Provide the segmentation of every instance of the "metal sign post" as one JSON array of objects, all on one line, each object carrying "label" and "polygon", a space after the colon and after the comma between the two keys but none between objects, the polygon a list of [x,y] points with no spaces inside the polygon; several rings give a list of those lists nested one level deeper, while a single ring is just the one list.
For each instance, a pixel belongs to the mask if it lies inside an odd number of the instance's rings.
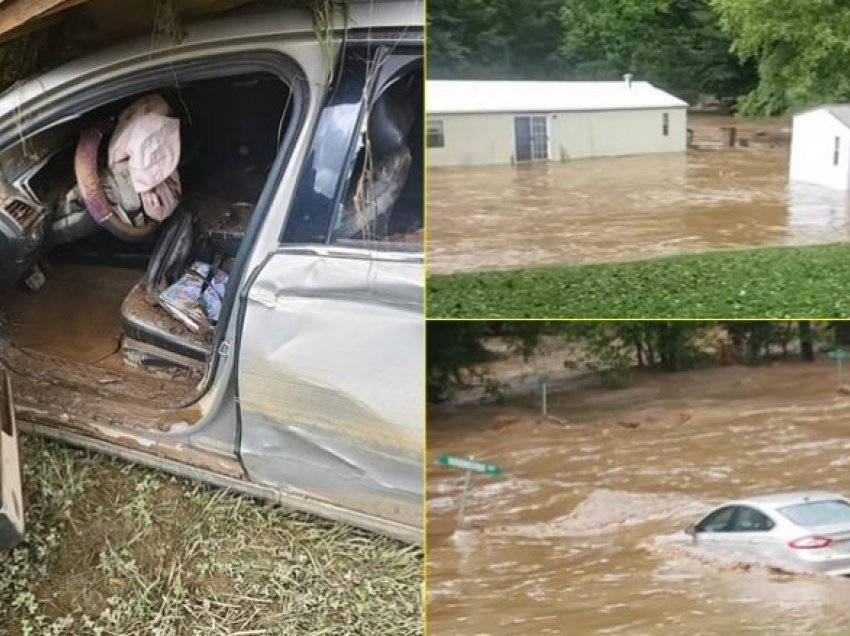
[{"label": "metal sign post", "polygon": [[545,376],[541,378],[541,413],[545,418],[548,414],[548,381]]},{"label": "metal sign post", "polygon": [[457,518],[456,527],[461,529],[463,522],[466,504],[471,479],[472,471],[468,469],[465,474],[464,486],[462,493]]},{"label": "metal sign post", "polygon": [[502,469],[497,466],[477,461],[471,456],[466,459],[444,454],[438,458],[438,463],[443,466],[459,469],[465,471],[464,485],[459,507],[457,518],[457,528],[462,528],[468,495],[469,490],[473,473],[481,474],[493,477],[498,477],[503,475]]}]

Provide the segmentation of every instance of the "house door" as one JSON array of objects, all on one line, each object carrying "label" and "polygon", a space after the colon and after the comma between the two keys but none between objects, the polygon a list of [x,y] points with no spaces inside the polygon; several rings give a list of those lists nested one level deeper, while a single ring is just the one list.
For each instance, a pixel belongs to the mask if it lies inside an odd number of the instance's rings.
[{"label": "house door", "polygon": [[515,120],[515,139],[516,147],[515,154],[517,162],[532,161],[544,161],[549,159],[549,142],[547,117],[543,116],[517,116]]}]

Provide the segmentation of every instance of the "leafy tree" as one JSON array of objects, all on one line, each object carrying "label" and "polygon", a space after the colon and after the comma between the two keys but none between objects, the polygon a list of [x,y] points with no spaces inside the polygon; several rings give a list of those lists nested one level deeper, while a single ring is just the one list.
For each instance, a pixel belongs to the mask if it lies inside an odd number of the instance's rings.
[{"label": "leafy tree", "polygon": [[809,362],[814,361],[814,335],[812,331],[812,326],[810,321],[799,321],[799,327],[801,350],[801,354],[804,360]]},{"label": "leafy tree", "polygon": [[774,114],[815,104],[850,99],[850,74],[847,70],[850,62],[850,5],[843,0],[710,0],[720,16],[721,27],[733,38],[733,48],[740,58],[757,64],[759,75],[758,86],[741,101],[741,111],[750,114]]},{"label": "leafy tree", "polygon": [[511,354],[527,357],[533,353],[544,334],[559,331],[558,323],[548,323],[540,321],[495,322],[477,321],[449,322],[433,321],[427,325],[427,393],[429,402],[439,402],[447,400],[453,391],[462,388],[478,377],[477,367],[494,359],[496,355],[484,345],[488,339],[500,338],[507,343]]},{"label": "leafy tree", "polygon": [[714,329],[727,333],[737,352],[736,358],[756,365],[777,356],[788,357],[792,344],[800,359],[807,361],[815,360],[815,343],[831,336],[842,328],[843,323],[828,324],[805,321],[750,321],[713,322],[709,321],[624,321],[563,322],[555,321],[454,322],[432,321],[428,323],[428,399],[433,402],[447,400],[453,391],[467,385],[473,380],[487,379],[478,370],[482,364],[495,359],[496,355],[487,346],[487,341],[497,337],[508,344],[508,355],[530,356],[547,336],[578,344],[584,355],[580,367],[597,372],[605,383],[611,386],[622,386],[630,380],[636,366],[670,372],[676,372],[720,362],[711,358],[706,351],[704,337]]},{"label": "leafy tree", "polygon": [[428,50],[429,78],[494,79],[527,79],[557,77],[561,72],[562,66],[558,52],[561,36],[559,16],[562,0],[539,0],[534,3],[518,3],[506,0],[428,0]]},{"label": "leafy tree", "polygon": [[451,391],[466,384],[468,380],[468,370],[491,359],[493,355],[485,348],[483,341],[489,334],[489,325],[484,322],[429,322],[427,326],[427,390],[428,400],[432,402],[442,402],[450,396]]},{"label": "leafy tree", "polygon": [[717,16],[708,0],[542,0],[523,3],[506,0],[428,0],[428,36],[429,78],[515,79],[619,79],[626,73],[648,80],[689,100],[703,93],[726,97],[736,97],[753,89],[756,83],[755,61],[742,62],[730,52],[731,38],[720,30]]},{"label": "leafy tree", "polygon": [[609,0],[603,3],[596,0],[564,0],[562,16],[564,32],[562,51],[572,76],[584,79],[619,79],[624,73],[632,73],[637,79],[646,79],[691,101],[702,93],[724,97],[735,97],[751,89],[756,81],[754,64],[738,61],[730,52],[731,40],[719,28],[717,18],[707,0]]}]

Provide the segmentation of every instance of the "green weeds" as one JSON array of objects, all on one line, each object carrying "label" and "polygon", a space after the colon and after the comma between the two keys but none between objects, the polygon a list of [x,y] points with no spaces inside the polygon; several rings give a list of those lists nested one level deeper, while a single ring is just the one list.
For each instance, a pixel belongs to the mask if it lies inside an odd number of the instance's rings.
[{"label": "green weeds", "polygon": [[507,271],[431,276],[428,285],[428,315],[435,318],[649,318],[664,319],[687,318],[716,319],[747,318],[845,318],[850,316],[850,246],[842,244],[815,247],[762,249],[710,253],[628,263],[551,267]]},{"label": "green weeds", "polygon": [[422,550],[276,506],[38,438],[26,437],[23,444],[29,542],[8,555],[0,554],[0,633],[12,636],[35,634],[159,635],[198,634],[421,634]]}]

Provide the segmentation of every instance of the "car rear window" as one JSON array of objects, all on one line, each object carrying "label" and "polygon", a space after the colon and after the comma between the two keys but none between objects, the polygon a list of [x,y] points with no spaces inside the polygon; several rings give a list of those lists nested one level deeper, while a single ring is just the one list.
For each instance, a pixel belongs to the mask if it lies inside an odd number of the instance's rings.
[{"label": "car rear window", "polygon": [[845,523],[850,524],[850,503],[842,500],[824,500],[784,507],[778,509],[782,514],[798,525],[805,526],[821,526]]}]

